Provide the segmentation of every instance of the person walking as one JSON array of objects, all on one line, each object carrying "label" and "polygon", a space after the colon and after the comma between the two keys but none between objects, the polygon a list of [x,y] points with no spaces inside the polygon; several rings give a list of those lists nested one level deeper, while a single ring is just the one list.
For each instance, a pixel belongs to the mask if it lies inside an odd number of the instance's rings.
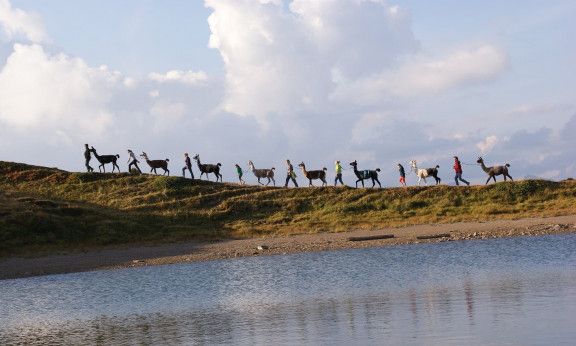
[{"label": "person walking", "polygon": [[337,182],[339,181],[343,187],[345,185],[342,180],[342,171],[343,169],[340,163],[341,162],[337,160],[336,162],[335,160],[335,169],[336,175],[334,183],[334,186],[337,186]]},{"label": "person walking", "polygon": [[290,160],[286,160],[287,168],[287,174],[286,181],[284,187],[288,187],[288,184],[291,179],[295,186],[295,187],[299,187],[298,186],[296,179],[296,175],[293,168],[292,163],[291,165]]},{"label": "person walking", "polygon": [[239,180],[241,185],[244,185],[245,183],[246,182],[242,179],[243,173],[243,171],[241,167],[237,164],[235,164],[235,165],[237,172]]},{"label": "person walking", "polygon": [[184,154],[185,158],[185,165],[182,169],[182,174],[184,178],[186,169],[190,172],[191,178],[192,179],[194,179],[194,175],[192,169],[192,165],[191,160],[188,153],[186,153]]},{"label": "person walking", "polygon": [[402,186],[406,186],[405,177],[405,170],[403,166],[399,163],[398,164],[399,175],[400,175],[399,181]]},{"label": "person walking", "polygon": [[462,170],[461,163],[456,155],[455,157],[454,155],[454,165],[453,167],[455,171],[455,179],[454,177],[457,186],[459,185],[459,181],[461,181],[463,182],[469,186],[471,184],[470,183],[462,178]]},{"label": "person walking", "polygon": [[84,153],[85,159],[85,165],[88,173],[89,172],[93,172],[94,170],[89,164],[89,163],[91,159],[91,149],[90,149],[88,144],[85,144],[85,149]]},{"label": "person walking", "polygon": [[142,174],[141,170],[138,165],[139,162],[136,157],[132,150],[128,149],[129,158],[128,161],[128,172],[131,172],[131,167],[134,166],[140,174]]}]

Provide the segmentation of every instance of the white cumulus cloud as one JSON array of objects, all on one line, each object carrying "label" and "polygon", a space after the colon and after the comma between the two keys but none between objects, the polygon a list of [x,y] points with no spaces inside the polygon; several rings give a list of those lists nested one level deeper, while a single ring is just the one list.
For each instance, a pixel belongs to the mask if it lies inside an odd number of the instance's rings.
[{"label": "white cumulus cloud", "polygon": [[107,104],[111,97],[112,88],[120,81],[119,74],[108,70],[105,66],[90,68],[82,59],[70,57],[64,54],[50,55],[40,46],[35,44],[29,45],[15,44],[13,53],[9,56],[5,65],[0,72],[0,121],[16,127],[27,128],[57,129],[61,132],[101,132],[111,122],[112,112],[108,109]]},{"label": "white cumulus cloud", "polygon": [[432,94],[462,85],[487,80],[496,76],[504,70],[507,61],[506,54],[501,50],[489,44],[483,44],[475,48],[458,50],[443,58],[435,59],[415,57],[396,68],[387,69],[371,76],[342,84],[333,97],[356,101],[360,103],[374,103],[386,96],[408,96],[428,94]]},{"label": "white cumulus cloud", "polygon": [[268,116],[312,110],[316,112],[330,106],[328,97],[340,78],[354,79],[372,74],[393,63],[398,57],[415,51],[418,45],[410,28],[410,17],[399,8],[389,6],[383,1],[323,1],[319,0],[293,1],[287,6],[281,1],[269,2],[241,0],[207,0],[205,4],[214,11],[208,19],[211,31],[209,46],[219,51],[225,64],[227,95],[223,104],[225,110],[242,115],[252,115],[265,120]]},{"label": "white cumulus cloud", "polygon": [[174,82],[178,82],[190,85],[196,85],[200,83],[204,82],[208,80],[208,75],[203,71],[188,71],[172,70],[163,74],[154,72],[149,74],[148,77],[151,80],[160,83]]},{"label": "white cumulus cloud", "polygon": [[43,43],[49,41],[49,39],[40,16],[33,13],[29,13],[17,8],[12,8],[11,4],[9,0],[0,0],[0,27],[10,41],[11,40],[22,37],[34,43]]},{"label": "white cumulus cloud", "polygon": [[500,141],[500,139],[495,135],[490,135],[492,136],[488,136],[482,141],[477,143],[476,146],[481,152],[483,155],[489,153]]}]

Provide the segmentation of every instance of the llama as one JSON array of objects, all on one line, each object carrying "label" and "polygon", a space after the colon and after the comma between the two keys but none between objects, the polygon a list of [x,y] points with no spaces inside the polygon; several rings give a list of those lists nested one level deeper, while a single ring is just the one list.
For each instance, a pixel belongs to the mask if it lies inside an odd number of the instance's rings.
[{"label": "llama", "polygon": [[91,147],[90,151],[93,153],[96,158],[100,163],[99,167],[99,171],[102,172],[106,173],[105,168],[105,164],[111,163],[113,164],[113,168],[112,172],[113,172],[116,167],[120,173],[120,169],[117,164],[117,160],[120,156],[118,154],[114,155],[101,155],[103,156],[98,155],[95,148]]},{"label": "llama", "polygon": [[221,163],[213,164],[201,164],[199,154],[196,154],[193,158],[197,163],[199,169],[201,173],[200,178],[201,180],[202,174],[206,174],[208,181],[209,179],[209,173],[214,173],[216,177],[216,181],[220,180],[222,183],[222,176],[220,172]]},{"label": "llama", "polygon": [[306,171],[305,165],[302,161],[299,165],[305,177],[309,179],[309,186],[315,186],[312,184],[312,180],[319,179],[323,182],[321,186],[326,186],[327,182],[326,179],[325,180],[327,168],[325,167],[321,170]]},{"label": "llama", "polygon": [[435,179],[436,183],[436,185],[440,184],[441,180],[438,176],[438,173],[439,165],[438,165],[434,168],[418,169],[416,160],[411,160],[413,161],[410,161],[411,166],[411,170],[414,171],[418,178],[418,185],[420,186],[421,179],[422,180],[424,180],[424,183],[427,184],[426,178],[431,176]]},{"label": "llama", "polygon": [[362,183],[362,187],[364,187],[364,183],[363,181],[367,179],[371,179],[373,184],[372,189],[375,185],[376,181],[381,189],[381,185],[378,179],[378,172],[380,172],[380,168],[376,168],[375,170],[367,170],[359,171],[357,168],[357,161],[355,160],[355,161],[350,163],[351,166],[353,166],[354,172],[358,179],[356,182],[356,189],[358,187],[357,183],[360,182]]},{"label": "llama", "polygon": [[270,169],[256,169],[252,161],[248,161],[250,162],[248,164],[254,174],[258,180],[258,184],[265,185],[260,182],[261,177],[262,178],[266,178],[269,180],[266,184],[267,187],[272,180],[274,187],[275,185],[274,174],[275,168],[273,167]]},{"label": "llama", "polygon": [[154,172],[154,174],[157,174],[156,168],[162,168],[164,171],[163,175],[169,174],[168,175],[169,177],[170,173],[170,172],[168,168],[168,164],[169,160],[168,158],[164,160],[149,160],[148,156],[144,151],[140,156],[145,159],[147,163],[151,168],[150,173]]},{"label": "llama", "polygon": [[492,179],[496,182],[496,178],[495,177],[499,175],[503,175],[505,181],[507,180],[507,176],[513,182],[513,178],[509,175],[508,171],[508,167],[511,165],[507,163],[503,166],[496,166],[486,167],[482,158],[483,157],[479,157],[477,161],[477,163],[481,165],[482,170],[486,172],[489,176],[486,182],[487,185],[491,178]]}]

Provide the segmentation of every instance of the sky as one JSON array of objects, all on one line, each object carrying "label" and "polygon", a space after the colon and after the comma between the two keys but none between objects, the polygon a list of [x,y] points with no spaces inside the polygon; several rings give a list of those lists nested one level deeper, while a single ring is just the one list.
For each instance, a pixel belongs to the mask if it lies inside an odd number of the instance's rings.
[{"label": "sky", "polygon": [[[421,168],[438,166],[444,183],[453,184],[452,156],[457,155],[464,164],[464,176],[474,183],[485,183],[485,174],[473,163],[482,155],[488,165],[510,163],[510,174],[517,179],[536,177],[557,180],[576,176],[576,47],[572,42],[576,29],[576,1],[544,1],[306,0],[168,0],[80,1],[58,0],[0,0],[0,159],[78,171],[84,170],[83,143],[90,143],[102,154],[120,154],[121,169],[126,170],[127,150],[146,151],[152,159],[169,158],[172,175],[180,175],[184,152],[199,154],[204,163],[221,162],[225,181],[236,181],[234,162],[247,169],[248,159],[258,168],[276,167],[279,182],[285,178],[285,158],[295,163],[305,162],[308,169],[328,168],[332,179],[334,161],[358,161],[360,169],[381,168],[381,182],[388,186],[398,185],[396,164],[416,160]],[[344,181],[353,185],[353,172],[345,170]],[[248,183],[257,181],[248,173]],[[407,183],[416,183],[412,173]]]}]

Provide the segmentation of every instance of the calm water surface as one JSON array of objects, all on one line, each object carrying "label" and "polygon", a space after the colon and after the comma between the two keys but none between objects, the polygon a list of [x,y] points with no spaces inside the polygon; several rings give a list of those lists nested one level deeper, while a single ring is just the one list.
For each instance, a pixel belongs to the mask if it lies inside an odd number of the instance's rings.
[{"label": "calm water surface", "polygon": [[545,345],[576,344],[576,235],[564,235],[431,244],[421,244],[393,247],[240,259],[50,276],[0,281],[0,344],[290,344],[370,344],[485,345],[490,344]]}]

